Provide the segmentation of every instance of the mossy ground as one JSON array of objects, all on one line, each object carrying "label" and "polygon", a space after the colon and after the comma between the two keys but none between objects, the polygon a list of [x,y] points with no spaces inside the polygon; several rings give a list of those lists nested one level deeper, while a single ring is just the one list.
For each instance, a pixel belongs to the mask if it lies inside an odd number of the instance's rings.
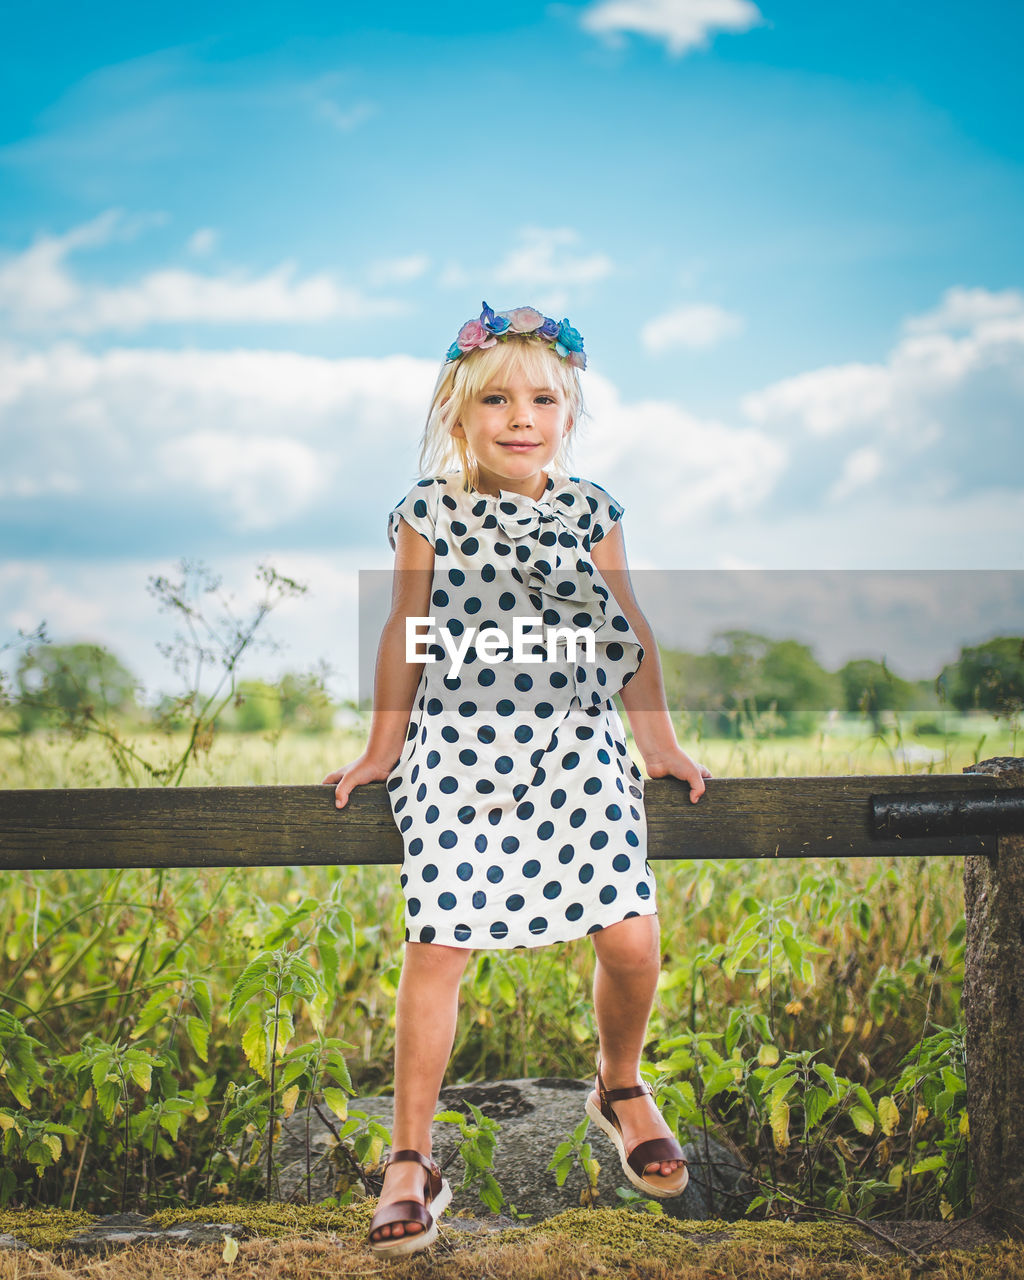
[{"label": "mossy ground", "polygon": [[279,1205],[227,1205],[198,1210],[167,1210],[153,1219],[166,1226],[185,1221],[233,1221],[245,1226],[253,1236],[241,1242],[236,1259],[226,1263],[221,1245],[188,1248],[151,1245],[119,1250],[104,1257],[76,1255],[60,1249],[60,1242],[96,1221],[86,1214],[54,1211],[16,1211],[0,1214],[0,1228],[33,1245],[32,1251],[0,1252],[0,1280],[48,1280],[71,1276],[100,1280],[155,1280],[159,1277],[198,1280],[229,1274],[236,1280],[313,1280],[387,1274],[444,1280],[580,1280],[591,1277],[620,1277],[624,1280],[880,1280],[1024,1280],[1024,1243],[974,1236],[970,1251],[939,1248],[930,1254],[915,1236],[923,1262],[889,1251],[881,1241],[855,1227],[830,1223],[763,1223],[685,1222],[620,1210],[571,1210],[531,1227],[481,1235],[443,1226],[439,1241],[426,1253],[388,1263],[371,1254],[365,1244],[373,1200],[338,1209]]}]

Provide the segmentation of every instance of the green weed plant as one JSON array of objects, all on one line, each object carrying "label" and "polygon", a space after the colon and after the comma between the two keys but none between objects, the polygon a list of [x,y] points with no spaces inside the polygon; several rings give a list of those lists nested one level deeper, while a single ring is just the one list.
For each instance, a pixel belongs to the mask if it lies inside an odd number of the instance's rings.
[{"label": "green weed plant", "polygon": [[[348,1107],[348,1097],[389,1088],[404,921],[396,871],[378,867],[278,867],[237,869],[8,872],[0,883],[0,1205],[147,1210],[275,1194],[279,1125],[299,1109],[320,1111],[359,1170],[377,1167],[390,1137],[385,1127]],[[682,1142],[723,1141],[747,1169],[754,1214],[784,1216],[819,1210],[887,1218],[964,1215],[970,1207],[963,1039],[959,1008],[964,930],[958,860],[663,861],[657,871],[663,964],[643,1070]],[[211,635],[186,580],[163,585],[163,598],[187,625],[178,655],[184,672],[191,642],[219,669],[216,693],[177,698],[161,736],[134,736],[106,721],[0,738],[0,764],[7,787],[122,785],[308,783],[361,749],[361,733],[216,737],[211,718],[232,694],[244,655],[271,603],[298,588],[268,572],[260,615]],[[468,967],[449,1079],[590,1075],[593,1071],[592,948],[584,941],[524,951],[478,951]],[[982,755],[1011,752],[1017,727],[974,718],[922,747],[898,722],[866,733],[841,724],[805,737],[701,739],[699,723],[679,727],[717,776],[955,771]],[[492,1211],[505,1199],[491,1172],[498,1126],[475,1111],[439,1117],[458,1126],[468,1181]],[[549,1175],[562,1180],[577,1161],[591,1179],[594,1162],[583,1124],[553,1153]]]}]

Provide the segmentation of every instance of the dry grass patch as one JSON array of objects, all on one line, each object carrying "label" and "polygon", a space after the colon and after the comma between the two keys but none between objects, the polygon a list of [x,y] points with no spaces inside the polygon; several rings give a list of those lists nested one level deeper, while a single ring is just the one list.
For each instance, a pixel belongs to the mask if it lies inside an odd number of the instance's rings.
[{"label": "dry grass patch", "polygon": [[[426,1253],[392,1262],[374,1256],[365,1243],[373,1201],[335,1211],[269,1205],[266,1211],[190,1211],[160,1215],[164,1221],[241,1219],[256,1238],[241,1241],[235,1260],[226,1263],[222,1246],[174,1247],[148,1244],[99,1257],[40,1250],[0,1252],[0,1280],[207,1280],[215,1276],[241,1280],[333,1280],[371,1276],[407,1276],[414,1280],[588,1280],[592,1277],[620,1277],[624,1280],[918,1280],[1024,1280],[1024,1242],[993,1241],[989,1234],[975,1230],[961,1242],[976,1245],[970,1252],[947,1250],[954,1238],[942,1235],[942,1224],[904,1224],[919,1227],[912,1244],[923,1256],[921,1264],[888,1252],[884,1243],[854,1227],[824,1223],[717,1223],[685,1222],[616,1210],[573,1210],[531,1227],[487,1235],[457,1229],[451,1218],[443,1224],[440,1240]],[[933,1234],[939,1250],[926,1255]]]},{"label": "dry grass patch", "polygon": [[0,1254],[0,1280],[205,1280],[230,1276],[232,1280],[345,1280],[370,1276],[407,1276],[412,1280],[580,1280],[615,1276],[624,1280],[937,1280],[1024,1280],[1024,1246],[1006,1242],[972,1253],[933,1254],[921,1269],[902,1259],[868,1256],[831,1259],[781,1243],[743,1241],[695,1246],[672,1261],[651,1257],[641,1244],[627,1254],[557,1236],[513,1240],[463,1240],[448,1231],[429,1253],[391,1262],[380,1260],[354,1241],[310,1240],[254,1240],[243,1242],[233,1263],[225,1264],[220,1247],[170,1249],[152,1246],[130,1249],[98,1259],[27,1252]]}]

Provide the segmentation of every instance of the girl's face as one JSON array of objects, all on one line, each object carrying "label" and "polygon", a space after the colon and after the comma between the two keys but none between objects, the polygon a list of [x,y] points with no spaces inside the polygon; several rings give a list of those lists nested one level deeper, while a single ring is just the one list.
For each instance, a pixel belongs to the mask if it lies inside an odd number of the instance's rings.
[{"label": "girl's face", "polygon": [[465,402],[459,422],[452,428],[452,435],[465,440],[478,463],[479,477],[477,486],[482,492],[496,494],[501,488],[535,499],[543,493],[547,478],[543,470],[555,456],[569,427],[567,406],[564,391],[554,386],[537,385],[522,371],[510,370],[507,374],[482,388],[478,394]]}]

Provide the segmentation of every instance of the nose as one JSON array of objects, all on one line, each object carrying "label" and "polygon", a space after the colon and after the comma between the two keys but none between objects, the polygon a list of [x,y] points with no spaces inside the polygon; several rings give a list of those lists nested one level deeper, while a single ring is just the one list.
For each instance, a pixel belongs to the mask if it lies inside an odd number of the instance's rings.
[{"label": "nose", "polygon": [[511,426],[514,428],[522,426],[532,426],[534,422],[533,407],[532,402],[527,402],[514,405]]}]

